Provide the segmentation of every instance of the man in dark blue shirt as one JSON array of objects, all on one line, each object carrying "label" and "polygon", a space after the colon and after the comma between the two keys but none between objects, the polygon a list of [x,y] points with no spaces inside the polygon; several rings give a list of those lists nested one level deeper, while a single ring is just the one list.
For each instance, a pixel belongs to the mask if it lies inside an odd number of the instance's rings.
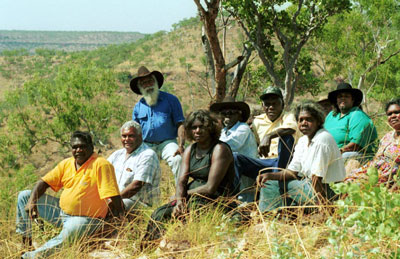
[{"label": "man in dark blue shirt", "polygon": [[[185,141],[183,124],[184,118],[181,105],[177,97],[171,94],[159,90],[163,83],[164,79],[163,75],[158,71],[154,71],[150,72],[145,66],[139,68],[137,76],[131,80],[130,85],[132,91],[139,95],[144,95],[135,106],[133,110],[132,119],[139,123],[142,128],[144,142],[156,152],[160,158],[166,161],[169,165],[174,175],[175,181],[177,181],[181,162],[181,155],[183,154]],[[178,142],[176,139],[178,136]]]}]

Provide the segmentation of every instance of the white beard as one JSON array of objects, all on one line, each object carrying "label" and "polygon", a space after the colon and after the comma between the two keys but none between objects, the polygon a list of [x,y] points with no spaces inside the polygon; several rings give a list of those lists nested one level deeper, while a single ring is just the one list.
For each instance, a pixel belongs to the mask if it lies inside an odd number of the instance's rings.
[{"label": "white beard", "polygon": [[[143,97],[148,105],[151,106],[152,106],[156,105],[158,101],[159,91],[157,80],[156,83],[151,87],[153,88],[149,87],[146,90],[144,89],[139,85],[138,86],[139,89],[143,96]],[[154,89],[151,91],[149,90]]]}]

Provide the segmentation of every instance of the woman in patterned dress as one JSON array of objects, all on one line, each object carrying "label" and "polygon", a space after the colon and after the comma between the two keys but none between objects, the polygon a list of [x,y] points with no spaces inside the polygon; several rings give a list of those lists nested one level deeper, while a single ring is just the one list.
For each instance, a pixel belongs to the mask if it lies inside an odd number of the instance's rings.
[{"label": "woman in patterned dress", "polygon": [[387,133],[380,141],[379,147],[374,159],[362,167],[352,171],[345,181],[351,182],[352,181],[363,181],[367,180],[368,176],[366,173],[369,167],[375,167],[378,171],[378,183],[391,183],[394,175],[398,173],[400,162],[400,98],[390,101],[386,105],[385,111],[387,116],[388,123],[393,130]]}]

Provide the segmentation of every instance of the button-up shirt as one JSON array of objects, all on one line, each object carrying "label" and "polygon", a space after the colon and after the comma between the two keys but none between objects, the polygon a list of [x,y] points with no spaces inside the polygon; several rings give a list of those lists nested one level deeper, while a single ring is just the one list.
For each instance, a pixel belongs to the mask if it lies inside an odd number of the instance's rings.
[{"label": "button-up shirt", "polygon": [[220,140],[228,144],[231,148],[233,152],[237,152],[243,155],[253,158],[257,158],[258,154],[256,140],[254,135],[250,128],[246,123],[238,121],[233,127],[229,129],[226,126],[221,133]]},{"label": "button-up shirt", "polygon": [[322,183],[328,183],[342,181],[345,177],[346,173],[345,172],[344,163],[340,152],[332,135],[324,129],[321,129],[316,132],[310,143],[307,136],[302,136],[295,147],[295,151],[293,155],[293,158],[287,169],[297,172],[299,177],[306,177],[311,179],[312,175],[315,175],[322,178]]},{"label": "button-up shirt", "polygon": [[119,189],[121,191],[134,181],[141,181],[145,183],[139,191],[139,192],[130,198],[134,200],[138,200],[150,206],[158,200],[160,193],[159,186],[161,174],[160,166],[158,158],[155,152],[145,144],[143,143],[126,158],[127,153],[125,148],[116,151],[109,156],[107,160],[115,167],[115,173]]},{"label": "button-up shirt", "polygon": [[[272,122],[265,113],[257,116],[254,118],[252,128],[258,142],[260,142],[264,137],[266,135],[278,129],[292,129],[296,131],[293,135],[296,141],[298,136],[297,125],[296,119],[293,114],[289,113],[282,112],[282,113],[276,120]],[[272,138],[271,141],[270,150],[267,157],[262,158],[274,158],[278,156],[278,146],[279,138]]]},{"label": "button-up shirt", "polygon": [[149,106],[146,102],[144,98],[141,98],[139,102],[135,106],[133,110],[132,119],[139,123],[142,128],[143,141],[147,142],[160,142],[171,139],[175,139],[177,136],[177,132],[178,124],[184,121],[184,118],[182,108],[178,98],[171,94],[161,91],[159,93],[157,104],[153,106]]}]

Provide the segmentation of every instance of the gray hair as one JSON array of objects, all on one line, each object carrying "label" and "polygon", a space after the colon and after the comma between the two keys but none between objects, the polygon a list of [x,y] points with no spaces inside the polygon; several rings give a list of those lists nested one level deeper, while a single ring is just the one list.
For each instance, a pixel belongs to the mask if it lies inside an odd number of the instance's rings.
[{"label": "gray hair", "polygon": [[132,120],[125,122],[120,129],[120,133],[122,133],[122,130],[125,129],[135,128],[138,134],[142,134],[142,129],[140,125],[140,124],[133,120]]},{"label": "gray hair", "polygon": [[300,112],[302,111],[306,111],[307,112],[319,122],[321,127],[322,128],[325,121],[325,114],[321,106],[317,103],[313,101],[307,100],[306,100],[298,104],[294,109],[294,113],[296,120],[297,121],[298,121]]}]

